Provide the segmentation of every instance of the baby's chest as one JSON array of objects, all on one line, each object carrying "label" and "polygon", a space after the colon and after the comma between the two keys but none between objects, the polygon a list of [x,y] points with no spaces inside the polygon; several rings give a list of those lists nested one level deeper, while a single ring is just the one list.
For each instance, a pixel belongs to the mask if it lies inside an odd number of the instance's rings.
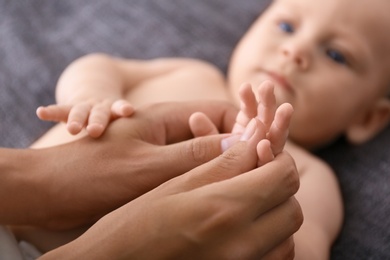
[{"label": "baby's chest", "polygon": [[144,80],[132,88],[128,90],[125,96],[130,102],[136,106],[151,103],[173,101],[185,101],[211,99],[227,99],[227,90],[223,80],[216,80],[216,77],[202,71],[187,69],[179,69],[162,75]]}]

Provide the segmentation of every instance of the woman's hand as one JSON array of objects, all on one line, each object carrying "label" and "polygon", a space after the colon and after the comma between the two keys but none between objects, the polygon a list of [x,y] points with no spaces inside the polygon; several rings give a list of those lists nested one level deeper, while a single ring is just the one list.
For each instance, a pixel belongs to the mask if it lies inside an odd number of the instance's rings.
[{"label": "woman's hand", "polygon": [[297,231],[303,220],[300,208],[293,196],[299,187],[299,177],[293,159],[285,152],[279,153],[274,160],[259,168],[256,168],[258,157],[255,146],[265,137],[257,122],[247,129],[240,141],[220,156],[182,175],[172,179],[153,190],[105,216],[84,234],[76,240],[45,255],[41,259],[60,259],[65,258],[88,259],[258,259],[264,256],[285,259],[293,259],[294,253],[292,234]]},{"label": "woman's hand", "polygon": [[[221,132],[230,131],[237,111],[234,107],[224,102],[192,102],[190,103],[164,103],[141,108],[130,118],[122,118],[113,122],[102,137],[98,139],[88,137],[63,145],[42,149],[4,151],[3,162],[13,167],[6,167],[2,174],[2,186],[0,194],[5,200],[1,202],[2,209],[8,214],[0,216],[2,224],[19,225],[32,225],[57,230],[68,229],[92,223],[107,213],[151,190],[167,180],[182,174],[220,155],[222,151],[220,143],[224,135],[217,135],[193,139],[188,124],[189,116],[197,110],[207,114],[219,128]],[[17,191],[17,196],[9,196]]]}]

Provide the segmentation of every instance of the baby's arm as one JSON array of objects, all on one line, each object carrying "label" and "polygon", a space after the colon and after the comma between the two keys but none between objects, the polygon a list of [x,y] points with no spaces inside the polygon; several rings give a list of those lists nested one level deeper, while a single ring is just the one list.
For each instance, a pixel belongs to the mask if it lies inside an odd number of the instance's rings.
[{"label": "baby's arm", "polygon": [[59,80],[57,85],[56,94],[57,104],[38,108],[36,113],[40,119],[60,122],[61,121],[67,122],[67,129],[72,134],[78,134],[85,126],[90,136],[97,137],[101,135],[110,121],[116,118],[130,116],[134,110],[128,101],[124,100],[124,94],[127,87],[124,80],[124,71],[118,66],[118,62],[113,58],[105,55],[95,55],[97,54],[83,57],[75,61],[64,71]]},{"label": "baby's arm", "polygon": [[[134,111],[129,102],[135,107],[156,102],[192,100],[207,97],[219,97],[216,99],[227,99],[222,73],[210,64],[199,60],[180,58],[163,58],[148,60],[123,59],[102,54],[92,54],[81,58],[72,63],[64,72],[59,80],[56,93],[57,106],[38,109],[38,114],[41,119],[67,122],[68,130],[73,134],[77,133],[85,126],[89,131],[93,123],[100,126],[99,130],[94,132],[93,136],[97,136],[103,132],[109,121],[121,116],[129,116]],[[73,113],[72,110],[78,111]]]},{"label": "baby's arm", "polygon": [[342,197],[336,176],[332,169],[323,161],[307,151],[291,142],[286,143],[286,149],[294,158],[300,177],[300,188],[296,195],[303,212],[305,220],[299,231],[294,235],[295,247],[295,259],[329,259],[332,245],[340,231],[343,219],[343,212]]}]

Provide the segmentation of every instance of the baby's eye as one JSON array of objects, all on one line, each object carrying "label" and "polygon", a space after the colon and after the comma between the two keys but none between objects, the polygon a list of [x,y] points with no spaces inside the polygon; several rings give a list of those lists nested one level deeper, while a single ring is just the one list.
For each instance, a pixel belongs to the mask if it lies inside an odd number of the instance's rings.
[{"label": "baby's eye", "polygon": [[286,22],[280,22],[279,24],[279,28],[283,31],[287,33],[292,33],[294,32],[294,28],[293,27],[290,23]]},{"label": "baby's eye", "polygon": [[338,51],[330,49],[331,50],[327,50],[326,53],[331,59],[337,63],[344,65],[348,65],[346,64],[348,63],[346,58],[343,54]]}]

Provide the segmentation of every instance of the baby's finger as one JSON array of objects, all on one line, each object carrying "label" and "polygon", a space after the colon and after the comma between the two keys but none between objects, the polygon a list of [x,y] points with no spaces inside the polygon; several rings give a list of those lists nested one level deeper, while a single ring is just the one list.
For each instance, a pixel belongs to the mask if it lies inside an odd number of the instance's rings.
[{"label": "baby's finger", "polygon": [[270,141],[272,150],[275,156],[282,151],[287,140],[289,128],[290,121],[293,113],[293,109],[290,103],[284,103],[277,109],[274,120],[271,126],[268,134],[268,138]]},{"label": "baby's finger", "polygon": [[76,105],[70,110],[67,122],[67,129],[70,133],[74,135],[79,133],[86,124],[89,113],[92,105],[85,103],[77,105]]},{"label": "baby's finger", "polygon": [[257,115],[257,103],[255,95],[252,90],[252,86],[247,83],[243,83],[245,84],[242,84],[239,90],[240,104],[240,110],[236,118],[236,122],[233,128],[232,133],[237,134],[242,134],[242,133],[249,122],[249,121]]},{"label": "baby's finger", "polygon": [[189,121],[189,126],[194,137],[198,137],[203,136],[218,134],[219,132],[217,128],[207,115],[203,113],[199,112],[195,112],[190,116]]},{"label": "baby's finger", "polygon": [[111,111],[114,117],[126,117],[131,116],[134,112],[134,107],[126,100],[118,100],[114,102],[111,107]]},{"label": "baby's finger", "polygon": [[259,99],[258,110],[257,112],[259,120],[263,122],[265,126],[269,129],[274,119],[276,108],[276,99],[274,93],[274,87],[273,83],[269,81],[266,81],[259,85],[258,92]]},{"label": "baby's finger", "polygon": [[88,121],[87,131],[90,136],[96,138],[100,136],[103,133],[107,126],[110,120],[111,114],[110,105],[107,103],[98,103],[100,104],[94,106],[90,112],[89,118]]},{"label": "baby's finger", "polygon": [[240,99],[241,101],[240,108],[249,119],[248,122],[257,115],[257,101],[254,92],[253,92],[251,84],[247,83],[245,83],[240,87],[239,92]]},{"label": "baby's finger", "polygon": [[45,106],[38,107],[36,111],[37,116],[42,120],[49,121],[62,122],[66,122],[68,117],[71,106],[59,105],[51,105],[44,107]]},{"label": "baby's finger", "polygon": [[260,141],[257,146],[258,162],[258,167],[262,166],[271,161],[274,159],[274,155],[272,150],[270,141],[268,139],[264,139]]}]

